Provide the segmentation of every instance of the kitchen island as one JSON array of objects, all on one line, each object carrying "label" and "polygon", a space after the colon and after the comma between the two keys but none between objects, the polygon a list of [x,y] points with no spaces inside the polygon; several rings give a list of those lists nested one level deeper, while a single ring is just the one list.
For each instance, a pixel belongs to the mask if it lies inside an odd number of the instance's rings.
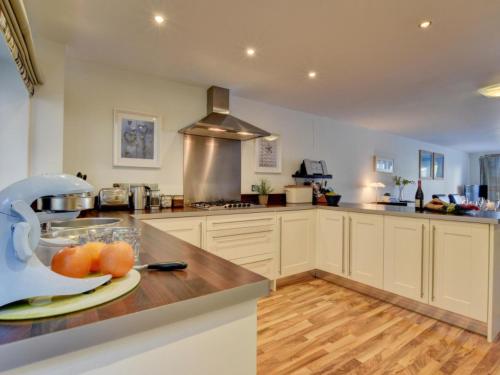
[{"label": "kitchen island", "polygon": [[142,271],[142,278],[138,287],[126,295],[101,306],[75,313],[46,319],[16,322],[0,322],[0,370],[9,373],[59,374],[76,373],[107,374],[112,373],[149,373],[232,374],[254,374],[256,370],[256,301],[269,292],[269,280],[130,217],[128,212],[92,212],[97,216],[118,216],[124,221],[119,225],[134,225],[142,229],[140,261],[144,263],[149,263],[172,260],[181,260],[189,263],[185,271],[165,272],[154,272]]}]

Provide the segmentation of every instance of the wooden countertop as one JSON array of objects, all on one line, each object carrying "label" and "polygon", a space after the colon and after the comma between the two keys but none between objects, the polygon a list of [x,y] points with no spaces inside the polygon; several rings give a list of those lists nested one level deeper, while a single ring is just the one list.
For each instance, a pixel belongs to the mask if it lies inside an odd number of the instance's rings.
[{"label": "wooden countertop", "polygon": [[3,345],[52,333],[105,321],[111,319],[141,312],[159,307],[163,307],[202,297],[207,297],[227,291],[237,292],[239,288],[244,288],[246,295],[251,295],[257,298],[265,295],[269,289],[269,281],[261,276],[165,233],[130,217],[130,212],[93,212],[86,216],[120,217],[123,221],[120,225],[140,227],[142,232],[140,260],[144,263],[148,263],[172,260],[182,260],[188,263],[188,268],[182,271],[168,272],[141,271],[142,278],[138,287],[128,294],[118,299],[94,308],[62,316],[37,320],[14,322],[0,322],[0,352]]}]

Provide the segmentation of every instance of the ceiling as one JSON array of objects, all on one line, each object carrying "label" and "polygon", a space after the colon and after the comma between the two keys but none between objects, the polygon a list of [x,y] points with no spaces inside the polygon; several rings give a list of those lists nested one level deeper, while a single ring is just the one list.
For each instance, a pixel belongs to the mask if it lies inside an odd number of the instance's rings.
[{"label": "ceiling", "polygon": [[[481,98],[476,91],[479,87],[500,81],[500,1],[484,0],[426,0],[412,1],[390,0],[378,1],[358,0],[95,0],[24,0],[34,33],[68,45],[68,54],[77,58],[119,66],[130,70],[154,74],[180,81],[202,85],[216,84],[230,88],[236,95],[328,117],[350,124],[376,129],[468,151],[500,150],[500,100]],[[160,27],[151,20],[156,13],[164,15],[168,20]],[[432,26],[426,30],[419,29],[418,24],[425,19],[432,19]],[[245,56],[245,48],[250,46],[257,50],[253,59]],[[317,72],[316,79],[307,79],[309,69]]]}]

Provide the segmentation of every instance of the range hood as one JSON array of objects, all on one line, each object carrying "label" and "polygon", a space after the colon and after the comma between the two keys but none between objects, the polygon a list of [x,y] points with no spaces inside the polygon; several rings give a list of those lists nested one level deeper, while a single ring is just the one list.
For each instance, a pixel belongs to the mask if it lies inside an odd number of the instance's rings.
[{"label": "range hood", "polygon": [[256,138],[270,136],[271,134],[257,127],[235,117],[229,114],[229,89],[213,86],[207,90],[207,115],[199,121],[180,130],[179,133],[194,135],[218,138],[238,140],[244,141]]}]

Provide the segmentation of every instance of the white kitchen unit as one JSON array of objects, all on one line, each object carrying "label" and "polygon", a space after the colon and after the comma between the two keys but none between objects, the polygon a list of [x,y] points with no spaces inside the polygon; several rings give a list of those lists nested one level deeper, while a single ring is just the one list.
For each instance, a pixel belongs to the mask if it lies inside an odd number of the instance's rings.
[{"label": "white kitchen unit", "polygon": [[386,216],[384,219],[384,289],[393,293],[422,302],[428,303],[428,286],[429,220]]},{"label": "white kitchen unit", "polygon": [[206,217],[187,217],[185,218],[171,218],[163,219],[143,220],[143,222],[172,235],[193,245],[201,248],[205,248],[205,233]]},{"label": "white kitchen unit", "polygon": [[347,276],[346,267],[346,250],[348,246],[348,214],[344,212],[319,210],[318,214],[316,248],[317,268],[321,270],[341,276]]},{"label": "white kitchen unit", "polygon": [[485,224],[459,223],[431,220],[431,229],[430,292],[430,303],[435,306],[485,322],[487,321],[488,301],[489,242],[489,226]]},{"label": "white kitchen unit", "polygon": [[280,236],[280,252],[281,256],[280,273],[281,277],[295,274],[315,269],[315,212],[311,210],[300,210],[302,211],[282,212],[278,213],[278,221]]},{"label": "white kitchen unit", "polygon": [[211,216],[207,217],[206,249],[214,254],[231,261],[272,280],[278,278],[278,266],[279,262],[278,243],[276,223],[276,214],[272,213],[254,214],[251,213],[247,214],[242,214]]},{"label": "white kitchen unit", "polygon": [[350,213],[349,217],[348,262],[348,273],[349,277],[356,281],[378,288],[383,288],[383,215]]}]

